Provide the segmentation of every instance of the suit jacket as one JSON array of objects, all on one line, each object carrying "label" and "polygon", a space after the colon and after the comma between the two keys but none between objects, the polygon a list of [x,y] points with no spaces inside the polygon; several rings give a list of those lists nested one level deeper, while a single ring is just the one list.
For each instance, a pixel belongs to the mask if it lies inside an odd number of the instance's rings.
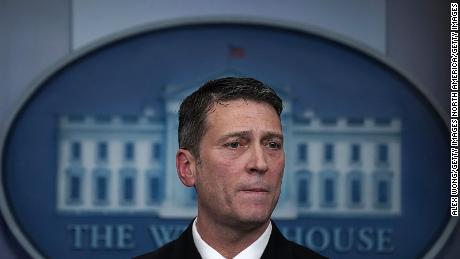
[{"label": "suit jacket", "polygon": [[[279,258],[288,259],[328,259],[320,255],[307,248],[290,241],[285,238],[273,222],[272,223],[272,231],[267,245],[260,259],[281,259]],[[135,259],[202,259],[194,243],[192,232],[192,222],[179,238],[168,243],[157,250],[134,258]]]}]

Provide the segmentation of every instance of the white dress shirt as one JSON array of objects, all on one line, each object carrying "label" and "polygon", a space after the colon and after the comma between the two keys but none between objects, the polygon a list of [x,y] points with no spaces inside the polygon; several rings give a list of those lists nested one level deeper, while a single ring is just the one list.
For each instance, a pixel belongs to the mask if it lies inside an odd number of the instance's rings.
[{"label": "white dress shirt", "polygon": [[[261,236],[249,246],[234,257],[233,259],[257,259],[261,257],[268,243],[271,234],[272,228],[271,221],[267,228]],[[194,243],[199,253],[203,259],[226,259],[224,257],[202,239],[199,233],[198,233],[196,225],[197,220],[196,217],[193,223],[192,230]]]}]

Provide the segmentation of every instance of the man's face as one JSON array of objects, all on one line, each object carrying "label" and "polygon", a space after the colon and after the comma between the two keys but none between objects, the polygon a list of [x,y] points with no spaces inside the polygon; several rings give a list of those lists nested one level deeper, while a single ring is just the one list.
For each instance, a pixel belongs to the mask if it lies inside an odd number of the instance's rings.
[{"label": "man's face", "polygon": [[195,166],[195,184],[198,194],[199,217],[210,217],[215,220],[238,226],[246,225],[250,226],[256,223],[264,223],[269,219],[279,197],[285,162],[282,131],[280,120],[274,108],[268,104],[260,102],[240,100],[235,100],[216,104],[207,115],[206,124],[206,131],[200,143],[200,160]]}]

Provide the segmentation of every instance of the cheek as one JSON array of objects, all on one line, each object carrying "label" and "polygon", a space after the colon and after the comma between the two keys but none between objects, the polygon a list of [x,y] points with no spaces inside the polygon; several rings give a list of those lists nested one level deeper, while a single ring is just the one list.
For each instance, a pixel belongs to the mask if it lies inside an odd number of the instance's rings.
[{"label": "cheek", "polygon": [[199,181],[201,186],[209,195],[213,195],[215,197],[222,194],[225,189],[229,176],[228,168],[231,168],[231,164],[226,164],[223,162],[217,161],[212,162],[214,163],[203,163],[201,168],[199,170],[199,174],[197,178]]},{"label": "cheek", "polygon": [[279,185],[281,185],[282,180],[284,173],[284,157],[280,159],[278,159],[272,163],[272,176],[274,180],[274,181],[278,182]]},{"label": "cheek", "polygon": [[210,168],[209,175],[210,179],[212,179],[208,186],[212,186],[212,189],[216,192],[214,193],[216,200],[219,197],[223,197],[228,202],[232,198],[234,188],[237,183],[239,178],[243,175],[241,170],[242,170],[237,161],[228,161],[222,158],[219,162]]},{"label": "cheek", "polygon": [[282,155],[274,155],[269,157],[270,159],[270,165],[274,170],[275,171],[283,171],[285,164],[285,159],[284,154]]},{"label": "cheek", "polygon": [[237,159],[226,156],[219,156],[218,158],[213,160],[213,162],[209,164],[209,168],[211,173],[216,177],[218,182],[230,182],[230,179],[239,175],[243,172],[244,168],[244,161],[241,157]]}]

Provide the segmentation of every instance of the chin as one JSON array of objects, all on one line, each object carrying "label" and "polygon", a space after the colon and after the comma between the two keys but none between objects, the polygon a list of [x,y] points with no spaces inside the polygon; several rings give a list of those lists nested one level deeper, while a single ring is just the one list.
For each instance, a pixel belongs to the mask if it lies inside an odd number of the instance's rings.
[{"label": "chin", "polygon": [[261,224],[265,223],[270,219],[271,213],[265,210],[266,211],[260,211],[250,210],[244,212],[242,216],[241,214],[240,220],[243,222],[250,224]]}]

